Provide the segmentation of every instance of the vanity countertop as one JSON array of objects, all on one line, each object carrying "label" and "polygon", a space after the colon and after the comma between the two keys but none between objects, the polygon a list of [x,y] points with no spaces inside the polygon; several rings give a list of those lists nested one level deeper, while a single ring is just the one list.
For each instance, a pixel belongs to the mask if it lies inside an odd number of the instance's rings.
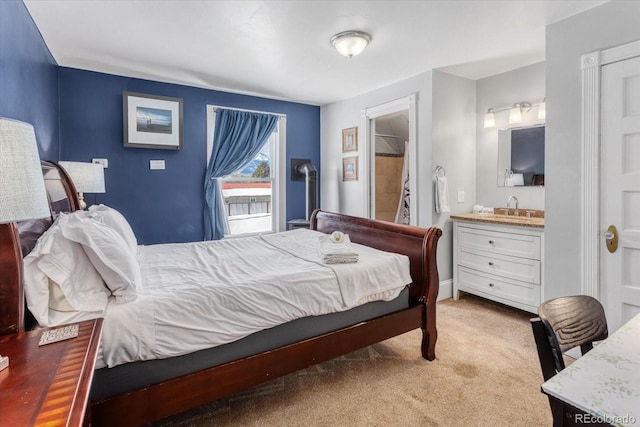
[{"label": "vanity countertop", "polygon": [[466,214],[456,214],[449,216],[453,220],[459,220],[489,223],[504,225],[539,228],[544,228],[544,217],[537,217],[515,216],[514,215],[506,216],[504,214],[470,213]]}]

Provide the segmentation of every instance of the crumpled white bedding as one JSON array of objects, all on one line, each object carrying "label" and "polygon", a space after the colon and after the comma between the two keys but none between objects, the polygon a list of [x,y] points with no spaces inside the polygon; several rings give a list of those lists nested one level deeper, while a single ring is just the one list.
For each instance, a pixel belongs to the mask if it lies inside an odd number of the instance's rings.
[{"label": "crumpled white bedding", "polygon": [[328,236],[323,233],[303,229],[291,232],[263,235],[261,238],[276,247],[293,255],[332,269],[338,279],[338,283],[345,310],[375,300],[387,300],[387,292],[403,287],[411,282],[409,270],[409,259],[405,256],[382,251],[366,246],[350,243],[348,247],[349,252],[357,253],[358,263],[344,264],[327,264],[322,262],[319,247],[321,240]]},{"label": "crumpled white bedding", "polygon": [[324,234],[309,230],[299,229],[272,235],[227,239],[218,241],[142,246],[138,247],[138,259],[141,267],[143,282],[136,301],[124,304],[109,303],[106,310],[102,338],[102,351],[96,367],[113,366],[128,362],[172,357],[231,342],[261,330],[270,328],[298,318],[343,311],[372,300],[392,300],[411,282],[408,257],[389,253],[354,244],[360,255],[360,262],[356,264],[327,266],[320,261],[317,248],[318,238]]}]

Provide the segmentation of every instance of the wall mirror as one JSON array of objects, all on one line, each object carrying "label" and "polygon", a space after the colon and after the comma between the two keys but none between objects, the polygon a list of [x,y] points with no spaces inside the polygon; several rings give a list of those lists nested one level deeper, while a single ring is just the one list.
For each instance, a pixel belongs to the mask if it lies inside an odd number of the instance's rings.
[{"label": "wall mirror", "polygon": [[545,139],[545,125],[498,130],[498,157],[497,180],[498,186],[515,186],[532,187],[544,185],[544,161]]}]

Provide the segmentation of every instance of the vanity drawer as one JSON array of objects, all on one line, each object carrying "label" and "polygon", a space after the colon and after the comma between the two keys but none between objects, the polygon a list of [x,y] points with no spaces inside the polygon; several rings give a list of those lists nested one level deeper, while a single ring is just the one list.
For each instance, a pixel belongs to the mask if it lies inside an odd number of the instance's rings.
[{"label": "vanity drawer", "polygon": [[479,253],[475,251],[468,251],[465,249],[459,249],[458,256],[458,264],[464,266],[486,273],[500,276],[511,279],[539,284],[541,274],[540,261],[531,259],[507,256],[485,252]]},{"label": "vanity drawer", "polygon": [[458,248],[470,251],[505,255],[540,260],[541,249],[540,236],[525,234],[520,234],[512,232],[503,232],[460,226],[459,225],[457,238]]},{"label": "vanity drawer", "polygon": [[458,289],[503,302],[509,303],[509,301],[532,307],[537,307],[540,303],[540,286],[536,284],[507,279],[496,275],[482,273],[462,266],[458,266]]}]

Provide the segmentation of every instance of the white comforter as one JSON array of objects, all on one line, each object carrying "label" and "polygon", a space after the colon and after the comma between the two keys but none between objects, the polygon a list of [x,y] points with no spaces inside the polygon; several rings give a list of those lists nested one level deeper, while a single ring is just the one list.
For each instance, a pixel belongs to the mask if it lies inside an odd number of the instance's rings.
[{"label": "white comforter", "polygon": [[329,266],[321,263],[317,247],[320,233],[308,230],[295,230],[272,235],[204,242],[139,246],[138,257],[142,271],[143,286],[136,301],[124,304],[109,303],[106,311],[102,339],[102,359],[98,359],[98,367],[111,367],[127,362],[171,357],[235,341],[258,331],[276,326],[301,317],[319,315],[346,310],[373,300],[392,300],[411,282],[408,257],[375,250],[364,246],[354,245],[361,261],[356,264]]}]

